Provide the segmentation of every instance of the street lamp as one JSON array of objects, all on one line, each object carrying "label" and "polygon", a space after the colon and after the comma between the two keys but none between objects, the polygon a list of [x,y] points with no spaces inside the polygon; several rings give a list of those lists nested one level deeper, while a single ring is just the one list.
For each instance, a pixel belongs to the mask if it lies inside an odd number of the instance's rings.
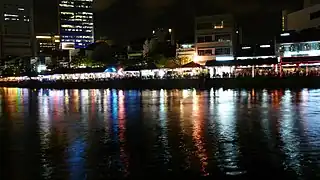
[{"label": "street lamp", "polygon": [[170,34],[172,31],[172,29],[167,30],[169,31]]}]

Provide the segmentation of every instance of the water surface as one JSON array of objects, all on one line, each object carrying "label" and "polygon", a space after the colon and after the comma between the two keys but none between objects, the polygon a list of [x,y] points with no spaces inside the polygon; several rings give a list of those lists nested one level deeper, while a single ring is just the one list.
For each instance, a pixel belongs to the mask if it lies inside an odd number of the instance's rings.
[{"label": "water surface", "polygon": [[283,177],[293,179],[316,179],[320,177],[320,90],[234,90],[212,89],[207,91],[191,90],[167,90],[151,91],[98,89],[84,90],[35,90],[12,88],[1,88],[0,93],[0,122],[1,176],[7,179],[68,179],[72,180],[140,177],[181,176],[228,176],[240,177],[244,176],[263,177]]}]

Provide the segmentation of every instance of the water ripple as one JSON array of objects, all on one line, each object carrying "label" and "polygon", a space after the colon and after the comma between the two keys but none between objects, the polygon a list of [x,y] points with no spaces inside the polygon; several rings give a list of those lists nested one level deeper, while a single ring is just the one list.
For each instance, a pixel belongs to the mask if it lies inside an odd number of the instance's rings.
[{"label": "water ripple", "polygon": [[319,179],[320,133],[320,90],[276,90],[233,90],[213,89],[202,91],[193,89],[177,90],[127,90],[97,89],[83,90],[34,90],[14,88],[2,88],[0,92],[0,126],[2,154],[6,179],[102,179],[110,178],[179,176],[186,177],[193,175],[200,176],[241,176],[255,177],[272,176],[271,172],[290,179]]}]

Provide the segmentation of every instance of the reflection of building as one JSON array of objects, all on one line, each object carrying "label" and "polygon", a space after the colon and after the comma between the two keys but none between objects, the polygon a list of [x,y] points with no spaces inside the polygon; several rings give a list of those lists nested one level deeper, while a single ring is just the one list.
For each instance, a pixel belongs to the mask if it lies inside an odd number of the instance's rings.
[{"label": "reflection of building", "polygon": [[305,0],[304,3],[304,8],[298,11],[293,12],[289,13],[287,11],[283,11],[282,22],[282,27],[283,31],[292,30],[300,31],[301,30],[310,28],[319,27],[320,23],[320,1],[318,0]]},{"label": "reflection of building", "polygon": [[204,63],[209,60],[229,60],[233,59],[233,46],[234,40],[236,36],[235,25],[233,17],[230,15],[216,15],[212,16],[208,16],[200,17],[196,18],[195,37],[196,45],[195,43],[196,49],[197,55],[198,55],[197,59],[200,63]]},{"label": "reflection of building", "polygon": [[195,51],[195,47],[194,44],[178,44],[176,50],[176,57],[181,60],[181,65],[186,64],[194,60]]},{"label": "reflection of building", "polygon": [[38,49],[38,52],[49,52],[54,51],[59,49],[60,41],[60,36],[56,35],[37,35],[36,37]]},{"label": "reflection of building", "polygon": [[62,45],[67,43],[74,44],[74,48],[84,48],[88,45],[94,42],[93,14],[91,11],[92,5],[93,0],[61,0],[59,5],[60,21],[60,32]]},{"label": "reflection of building", "polygon": [[0,21],[0,58],[11,56],[32,56],[33,52],[33,20],[32,16],[33,12],[33,1],[29,0],[1,0],[0,6],[1,10]]}]

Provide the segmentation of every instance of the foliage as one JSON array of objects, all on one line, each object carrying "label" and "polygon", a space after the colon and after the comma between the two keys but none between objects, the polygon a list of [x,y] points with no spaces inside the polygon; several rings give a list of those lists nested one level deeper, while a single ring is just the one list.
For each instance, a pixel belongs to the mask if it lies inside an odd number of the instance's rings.
[{"label": "foliage", "polygon": [[85,66],[90,67],[94,65],[94,62],[90,59],[86,57],[78,56],[74,56],[71,62],[72,65],[75,66]]},{"label": "foliage", "polygon": [[11,68],[7,68],[3,70],[2,75],[5,76],[19,76],[20,74],[20,68],[18,67],[9,67]]},{"label": "foliage", "polygon": [[152,57],[153,63],[155,63],[158,67],[163,68],[166,64],[168,60],[168,59],[163,56],[164,55],[159,54],[157,55],[156,55]]},{"label": "foliage", "polygon": [[155,55],[156,48],[157,50],[157,45],[158,43],[156,39],[147,40],[149,39],[147,39],[144,44],[143,47],[143,57],[146,58],[150,58],[154,53]]},{"label": "foliage", "polygon": [[184,56],[184,57],[177,58],[176,60],[177,64],[182,65],[186,64],[192,61],[193,60],[189,57],[188,56]]},{"label": "foliage", "polygon": [[101,43],[97,45],[93,51],[93,52],[90,58],[94,61],[94,62],[103,64],[105,65],[116,64],[118,61],[116,57],[116,54],[119,49],[116,48],[118,47],[108,45],[107,43]]}]

